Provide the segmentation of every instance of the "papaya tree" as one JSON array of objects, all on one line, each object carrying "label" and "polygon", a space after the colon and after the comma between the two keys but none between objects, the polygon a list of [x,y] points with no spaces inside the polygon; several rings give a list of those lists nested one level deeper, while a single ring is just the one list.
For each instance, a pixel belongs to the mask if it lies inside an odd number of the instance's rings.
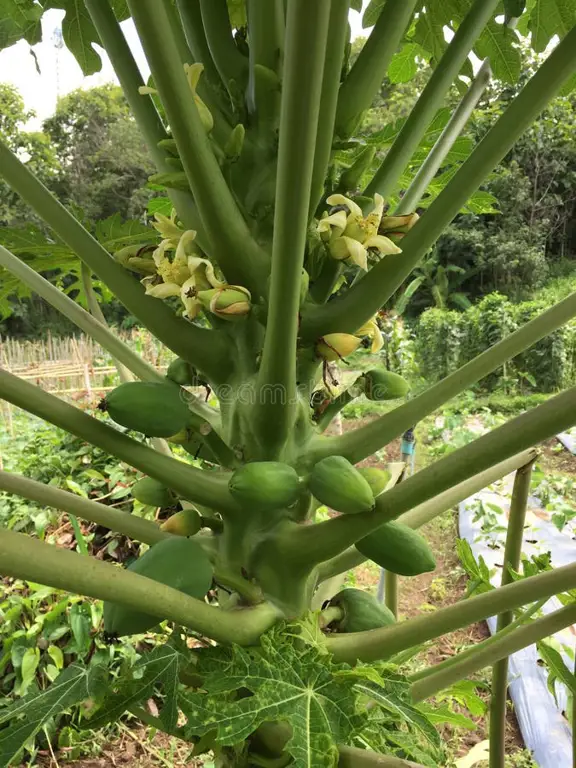
[{"label": "papaya tree", "polygon": [[[455,216],[475,199],[481,184],[523,133],[576,73],[576,1],[565,0],[560,14],[551,0],[452,0],[372,0],[364,19],[375,27],[351,68],[348,12],[361,9],[358,0],[61,0],[5,0],[1,42],[39,41],[42,10],[55,5],[64,9],[63,36],[87,74],[101,65],[93,42],[104,46],[157,167],[151,182],[167,191],[148,228],[135,225],[113,253],[49,193],[18,155],[0,143],[0,174],[53,233],[46,252],[74,254],[82,261],[89,313],[39,275],[43,259],[0,247],[0,265],[96,339],[116,359],[123,381],[91,415],[0,369],[0,397],[126,462],[146,476],[133,488],[136,499],[179,509],[163,526],[17,475],[0,471],[0,488],[106,526],[150,547],[127,570],[8,530],[0,530],[0,573],[105,601],[103,630],[109,639],[149,631],[168,621],[169,639],[142,657],[135,667],[111,678],[103,665],[72,664],[46,690],[34,692],[0,712],[0,765],[9,765],[44,723],[79,702],[90,700],[88,726],[95,728],[130,711],[148,724],[193,743],[195,756],[212,750],[220,765],[443,765],[442,745],[422,702],[451,684],[576,621],[574,603],[544,617],[532,618],[542,599],[576,588],[576,564],[525,577],[433,613],[402,622],[360,590],[342,589],[346,572],[370,558],[389,571],[413,575],[434,568],[433,553],[416,528],[504,474],[531,464],[534,445],[576,423],[576,387],[570,388],[404,480],[398,472],[368,474],[355,467],[429,414],[576,315],[576,294],[568,297],[438,383],[368,424],[341,435],[326,432],[344,404],[362,393],[374,400],[398,398],[406,393],[406,382],[378,367],[360,376],[345,393],[337,389],[338,366],[363,343],[379,349],[378,311],[399,289]],[[491,75],[510,82],[520,75],[519,35],[530,36],[537,51],[553,48],[477,146],[467,146],[457,166],[444,169]],[[392,81],[417,68],[417,60],[430,62],[433,72],[404,123],[358,140],[355,133],[387,74]],[[425,642],[494,614],[517,615],[499,634],[444,664],[407,677],[401,664]],[[164,377],[104,326],[92,281],[97,279],[176,357]],[[464,92],[413,176],[408,173],[454,84]],[[119,23],[131,16],[152,74],[144,83]],[[507,564],[517,567],[518,525],[511,527]],[[514,507],[522,515],[526,469],[519,471]],[[495,734],[492,765],[502,765],[501,739]],[[485,59],[474,75],[469,54]],[[145,708],[152,695],[158,700],[158,715]],[[321,505],[334,510],[327,518],[317,513]]]}]

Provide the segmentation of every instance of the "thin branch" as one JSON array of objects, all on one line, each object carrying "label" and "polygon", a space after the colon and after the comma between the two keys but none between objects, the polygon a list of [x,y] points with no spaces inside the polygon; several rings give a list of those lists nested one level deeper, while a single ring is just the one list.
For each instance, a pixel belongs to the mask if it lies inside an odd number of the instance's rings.
[{"label": "thin branch", "polygon": [[491,80],[491,71],[489,59],[485,59],[477,73],[475,79],[455,110],[447,124],[401,199],[395,211],[395,216],[410,213],[416,209],[425,193],[456,141],[462,133]]},{"label": "thin branch", "polygon": [[343,138],[351,134],[364,111],[370,107],[384,80],[390,63],[400,44],[417,4],[416,0],[388,0],[375,26],[341,88],[336,119],[336,134]]},{"label": "thin branch", "polygon": [[194,61],[203,65],[205,74],[212,88],[220,100],[222,96],[222,82],[209,49],[204,30],[200,5],[200,0],[175,0],[181,19],[184,33],[194,58]]},{"label": "thin branch", "polygon": [[556,95],[576,68],[576,26],[567,34],[494,125],[418,223],[402,240],[403,253],[384,257],[378,265],[343,296],[323,306],[309,308],[302,318],[301,333],[303,340],[312,341],[330,332],[353,332],[373,316],[396,291],[495,166],[500,162],[520,137]]},{"label": "thin branch", "polygon": [[[534,460],[517,470],[511,498],[501,582],[502,587],[513,582],[512,573],[519,570],[522,551],[524,528]],[[492,672],[492,686],[489,713],[490,768],[504,768],[505,758],[506,704],[508,685],[508,658],[503,658],[494,665]],[[497,621],[497,634],[506,629],[513,622],[513,615],[511,611],[499,614]]]},{"label": "thin branch", "polygon": [[470,676],[490,665],[571,625],[576,622],[576,604],[570,604],[548,615],[538,619],[503,636],[497,635],[476,647],[473,653],[446,669],[440,669],[422,680],[412,684],[411,689],[413,700],[417,702],[430,697],[458,681]]},{"label": "thin branch", "polygon": [[448,93],[478,38],[496,10],[500,0],[475,0],[474,5],[461,23],[402,128],[400,133],[366,190],[364,194],[371,196],[378,193],[386,198],[393,192],[398,181],[425,134],[428,127],[437,111],[443,104]]},{"label": "thin branch", "polygon": [[308,218],[308,207],[312,176],[330,6],[329,0],[317,0],[313,5],[304,0],[293,0],[288,11],[282,97],[271,280],[270,284],[268,318],[263,353],[257,383],[258,403],[255,415],[256,427],[273,451],[284,444],[293,427],[296,402],[296,353],[301,286]]},{"label": "thin branch", "polygon": [[0,265],[17,277],[28,287],[43,298],[89,336],[99,343],[102,347],[111,353],[118,361],[122,361],[119,370],[124,370],[123,365],[143,380],[162,380],[162,376],[151,366],[134,352],[102,323],[99,318],[92,316],[55,286],[2,246],[0,246]]},{"label": "thin branch", "polygon": [[21,196],[56,233],[108,287],[125,307],[137,318],[163,343],[177,354],[193,363],[208,376],[218,378],[221,364],[229,358],[228,343],[223,333],[202,329],[177,317],[169,307],[161,301],[146,295],[143,288],[135,278],[111,257],[105,249],[45,187],[4,143],[0,141],[0,174],[14,191]]},{"label": "thin branch", "polygon": [[[333,141],[345,46],[349,35],[348,17],[350,4],[350,0],[332,0],[331,7],[320,106],[321,119],[318,124],[311,192],[309,215],[313,216],[323,196],[327,170],[330,162]],[[335,263],[332,259],[328,261]]]},{"label": "thin branch", "polygon": [[230,283],[244,285],[257,295],[263,294],[269,259],[252,237],[214,155],[204,126],[194,100],[177,52],[174,48],[161,42],[171,40],[171,27],[165,4],[168,0],[129,0],[129,6],[150,66],[156,87],[161,97],[182,162],[209,240],[209,250],[221,267]]},{"label": "thin branch", "polygon": [[576,316],[576,291],[523,326],[451,374],[416,397],[365,426],[349,432],[342,436],[317,438],[308,450],[312,461],[317,461],[327,455],[342,455],[355,463],[372,454],[433,412],[442,405],[480,380]]},{"label": "thin branch", "polygon": [[238,50],[234,42],[230,22],[226,0],[200,0],[200,4],[204,31],[211,55],[225,86],[228,90],[231,81],[235,81],[240,88],[244,88],[248,66],[248,61]]},{"label": "thin branch", "polygon": [[258,108],[255,85],[254,70],[255,65],[263,66],[280,75],[282,68],[284,45],[285,23],[283,0],[247,0],[248,36],[250,45],[249,52],[250,58],[249,62],[250,70],[247,102],[251,112],[257,112]]},{"label": "thin branch", "polygon": [[166,619],[199,632],[220,642],[247,645],[255,643],[263,632],[270,628],[278,618],[277,609],[266,603],[254,607],[227,611],[209,605],[161,583],[102,561],[52,546],[23,534],[0,528],[0,569],[3,575],[28,580],[70,592],[109,601],[156,616],[161,620]]},{"label": "thin branch", "polygon": [[[139,89],[144,83],[138,67],[108,0],[85,0],[86,7],[114,69],[128,103],[145,140],[152,158],[159,172],[169,172],[173,170],[166,162],[168,155],[157,143],[166,139],[168,135],[151,97],[141,95]],[[200,222],[191,194],[184,191],[169,190],[168,194],[180,218],[188,229],[201,230]],[[198,242],[202,244],[203,236],[199,231]]]},{"label": "thin branch", "polygon": [[180,461],[162,454],[131,438],[35,386],[0,368],[0,397],[29,412],[81,438],[164,483],[185,498],[218,510],[225,514],[237,512],[237,506],[230,495],[227,486],[229,473],[213,473],[196,469]]},{"label": "thin branch", "polygon": [[0,489],[36,502],[42,505],[55,508],[97,524],[141,542],[151,545],[170,536],[154,523],[145,519],[113,509],[103,504],[83,498],[70,492],[64,491],[51,485],[46,485],[16,474],[0,471]]},{"label": "thin branch", "polygon": [[420,471],[392,489],[377,497],[374,510],[352,515],[343,515],[315,525],[292,527],[276,545],[281,548],[282,556],[292,567],[309,568],[338,555],[351,545],[383,524],[477,474],[572,426],[576,421],[576,387],[572,387],[537,407],[517,417]]},{"label": "thin branch", "polygon": [[[437,611],[385,628],[345,635],[332,635],[326,639],[326,645],[337,661],[352,663],[358,660],[368,662],[387,658],[407,648],[436,638],[504,611],[517,609],[522,606],[576,587],[576,564],[570,564],[476,596]],[[576,605],[570,605],[571,610],[576,613]],[[576,619],[572,613],[573,618],[565,626],[573,623]],[[487,663],[495,661],[492,657]],[[509,655],[508,649],[504,655]]]}]

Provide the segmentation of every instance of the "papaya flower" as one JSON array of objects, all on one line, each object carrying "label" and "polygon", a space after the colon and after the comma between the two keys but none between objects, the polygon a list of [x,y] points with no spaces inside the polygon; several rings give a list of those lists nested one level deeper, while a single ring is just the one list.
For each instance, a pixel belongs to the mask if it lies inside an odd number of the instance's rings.
[{"label": "papaya flower", "polygon": [[[184,69],[192,94],[194,101],[199,113],[201,121],[207,133],[210,133],[214,124],[213,117],[209,109],[197,93],[197,87],[201,76],[204,70],[204,65],[198,62],[191,64],[184,64]],[[157,89],[145,85],[138,88],[141,95],[158,95]]]},{"label": "papaya flower", "polygon": [[383,216],[378,229],[379,234],[393,238],[395,242],[403,238],[415,225],[419,219],[419,215],[415,212],[410,214],[395,216]]},{"label": "papaya flower", "polygon": [[340,194],[334,194],[327,198],[327,203],[340,209],[331,214],[327,214],[319,221],[317,229],[322,238],[327,245],[331,256],[337,260],[348,260],[367,272],[369,252],[375,252],[381,256],[400,253],[401,249],[387,237],[377,232],[383,216],[384,206],[384,199],[377,193],[374,198],[374,207],[371,213],[364,217],[362,210],[354,201]]},{"label": "papaya flower", "polygon": [[204,306],[198,297],[199,292],[207,290],[224,288],[225,283],[220,281],[215,275],[214,266],[206,259],[201,258],[197,256],[188,256],[188,266],[191,276],[181,287],[180,296],[185,308],[184,316],[192,320],[204,309]]},{"label": "papaya flower", "polygon": [[173,209],[170,217],[157,213],[154,216],[155,221],[151,225],[157,230],[164,240],[169,239],[173,244],[176,247],[184,231],[176,222],[176,213],[175,209]]},{"label": "papaya flower", "polygon": [[384,344],[382,334],[374,316],[372,319],[368,321],[356,331],[354,335],[358,337],[371,339],[371,345],[370,350],[372,354],[378,353],[382,348]]}]

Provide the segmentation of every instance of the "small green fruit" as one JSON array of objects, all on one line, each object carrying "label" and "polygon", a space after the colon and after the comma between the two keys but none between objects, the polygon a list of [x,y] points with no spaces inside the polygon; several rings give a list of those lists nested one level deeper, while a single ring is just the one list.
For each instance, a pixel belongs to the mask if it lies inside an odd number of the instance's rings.
[{"label": "small green fruit", "polygon": [[374,497],[370,485],[358,470],[344,457],[332,456],[322,460],[314,466],[308,482],[310,492],[320,502],[333,509],[343,513],[358,513],[370,510],[374,507]]},{"label": "small green fruit", "polygon": [[161,529],[178,536],[193,536],[201,530],[202,524],[201,518],[197,511],[193,509],[186,509],[176,513],[169,518],[161,525]]},{"label": "small green fruit", "polygon": [[192,364],[181,358],[177,358],[169,364],[166,374],[166,377],[180,386],[200,386],[202,382],[196,370]]},{"label": "small green fruit", "polygon": [[143,504],[154,507],[171,507],[178,501],[178,497],[169,489],[153,478],[145,477],[135,483],[132,487],[132,496]]},{"label": "small green fruit", "polygon": [[396,574],[406,576],[415,576],[436,569],[436,563],[432,550],[422,535],[410,528],[397,522],[393,521],[381,526],[370,534],[357,542],[355,546],[362,554],[383,568]]},{"label": "small green fruit", "polygon": [[357,469],[369,484],[375,498],[382,493],[386,488],[391,479],[391,475],[389,471],[373,467],[362,467]]},{"label": "small green fruit", "polygon": [[[192,539],[179,537],[170,537],[159,542],[152,547],[141,557],[129,566],[128,570],[180,591],[185,594],[202,600],[212,585],[213,569],[210,560],[202,547]],[[154,616],[107,600],[104,604],[104,628],[106,633],[117,637],[134,634],[140,634],[153,628],[162,621],[162,617]]]},{"label": "small green fruit", "polygon": [[190,414],[181,389],[169,380],[165,382],[128,382],[122,384],[110,392],[100,403],[98,408],[103,411],[107,411],[113,420],[124,427],[138,431],[149,437],[169,437],[177,433],[187,425]]},{"label": "small green fruit", "polygon": [[365,373],[362,378],[364,382],[364,391],[367,398],[373,401],[383,401],[401,398],[406,396],[410,389],[408,382],[401,375],[382,369],[375,369]]},{"label": "small green fruit", "polygon": [[229,481],[229,490],[236,500],[241,504],[255,511],[266,512],[289,507],[297,500],[301,490],[301,481],[296,471],[285,463],[269,461],[271,462],[251,462],[236,470]]},{"label": "small green fruit", "polygon": [[342,619],[335,623],[334,627],[338,632],[347,633],[367,631],[394,624],[396,620],[393,613],[384,605],[380,604],[375,597],[359,589],[347,588],[338,593],[330,602],[330,606],[337,606],[341,608],[344,614]]}]

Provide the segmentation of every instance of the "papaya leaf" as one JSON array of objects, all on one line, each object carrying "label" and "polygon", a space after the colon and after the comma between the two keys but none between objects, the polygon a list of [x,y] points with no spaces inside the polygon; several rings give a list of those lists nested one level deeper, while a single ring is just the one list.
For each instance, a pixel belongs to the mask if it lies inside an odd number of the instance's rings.
[{"label": "papaya leaf", "polygon": [[362,11],[362,7],[363,3],[362,0],[351,0],[350,6],[351,10],[353,10],[360,13]]},{"label": "papaya leaf", "polygon": [[408,43],[397,53],[393,56],[388,69],[388,77],[392,83],[404,83],[410,81],[416,74],[418,70],[417,56],[422,53],[419,45],[415,43]]},{"label": "papaya leaf", "polygon": [[531,33],[532,46],[536,52],[544,51],[551,39],[557,34],[562,39],[576,23],[576,0],[536,0],[530,14],[528,28]]},{"label": "papaya leaf", "polygon": [[34,0],[0,0],[0,49],[6,48],[24,38],[31,46],[41,41],[42,37],[40,20],[44,9]]},{"label": "papaya leaf", "polygon": [[[371,134],[366,139],[366,144],[376,144],[381,148],[392,145],[400,133],[406,121],[404,117],[392,123],[388,124],[382,129]],[[451,111],[447,108],[442,108],[436,114],[428,127],[425,135],[421,144],[430,146],[434,143],[449,120],[451,116]]]},{"label": "papaya leaf", "polygon": [[97,713],[89,722],[89,727],[95,729],[118,719],[130,708],[150,698],[154,693],[157,687],[161,687],[164,697],[159,717],[168,732],[174,730],[177,724],[178,716],[177,693],[179,682],[179,673],[185,661],[180,652],[175,648],[167,644],[158,647],[143,657],[127,673],[116,680]]},{"label": "papaya leaf", "polygon": [[119,213],[116,213],[111,216],[97,223],[95,229],[95,236],[102,245],[110,252],[114,252],[122,248],[127,245],[145,245],[151,243],[156,243],[158,239],[157,233],[150,227],[143,224],[137,220],[123,220]]},{"label": "papaya leaf", "polygon": [[539,654],[549,671],[552,678],[560,680],[573,694],[576,694],[576,677],[567,667],[560,653],[547,642],[538,642],[537,649]]},{"label": "papaya leaf", "polygon": [[468,730],[474,730],[477,726],[471,718],[454,711],[446,704],[439,706],[431,706],[426,704],[420,704],[419,709],[427,718],[430,721],[436,725],[449,725],[460,728],[464,728]]},{"label": "papaya leaf", "polygon": [[384,711],[403,721],[410,729],[419,731],[431,745],[437,748],[441,745],[440,737],[434,726],[422,712],[409,702],[409,688],[403,681],[399,682],[391,678],[383,678],[381,683],[365,679],[357,682],[355,686],[356,692],[372,700]]},{"label": "papaya leaf", "polygon": [[517,44],[518,40],[516,33],[508,27],[492,20],[485,27],[475,47],[476,54],[481,58],[489,57],[492,69],[496,78],[508,83],[514,83],[518,80],[522,67],[521,53]]},{"label": "papaya leaf", "polygon": [[58,676],[52,685],[41,691],[36,690],[0,712],[0,726],[5,725],[0,731],[0,768],[11,765],[26,743],[36,735],[48,720],[58,716],[71,707],[89,698],[97,698],[101,692],[101,686],[104,670],[103,666],[95,666],[88,669],[76,664],[72,664]]},{"label": "papaya leaf", "polygon": [[508,18],[517,18],[521,16],[524,11],[526,7],[526,0],[503,0],[504,7],[505,13]]},{"label": "papaya leaf", "polygon": [[363,15],[362,24],[363,29],[369,28],[375,25],[385,4],[386,0],[370,0],[370,1]]},{"label": "papaya leaf", "polygon": [[45,5],[46,10],[54,8],[64,10],[65,14],[62,24],[62,33],[64,41],[67,47],[75,57],[84,75],[88,76],[101,70],[102,64],[101,58],[92,44],[100,42],[98,34],[84,3],[79,0],[49,0]]},{"label": "papaya leaf", "polygon": [[419,18],[414,30],[413,41],[417,43],[437,62],[442,56],[447,47],[447,43],[444,36],[444,27],[446,23],[446,19],[444,13],[438,4],[432,4]]},{"label": "papaya leaf", "polygon": [[[180,695],[180,707],[189,721],[184,730],[188,738],[216,731],[216,741],[224,746],[237,744],[245,739],[264,721],[286,721],[292,726],[292,737],[285,747],[296,766],[337,764],[337,743],[348,743],[366,718],[357,712],[353,680],[335,678],[324,654],[309,646],[304,648],[285,642],[278,646],[272,633],[262,637],[262,648],[254,650],[234,646],[231,650],[218,649],[219,653],[208,652],[201,656],[195,671],[204,678],[203,693],[196,692]],[[232,699],[233,693],[241,689],[247,690],[253,695]]]}]

